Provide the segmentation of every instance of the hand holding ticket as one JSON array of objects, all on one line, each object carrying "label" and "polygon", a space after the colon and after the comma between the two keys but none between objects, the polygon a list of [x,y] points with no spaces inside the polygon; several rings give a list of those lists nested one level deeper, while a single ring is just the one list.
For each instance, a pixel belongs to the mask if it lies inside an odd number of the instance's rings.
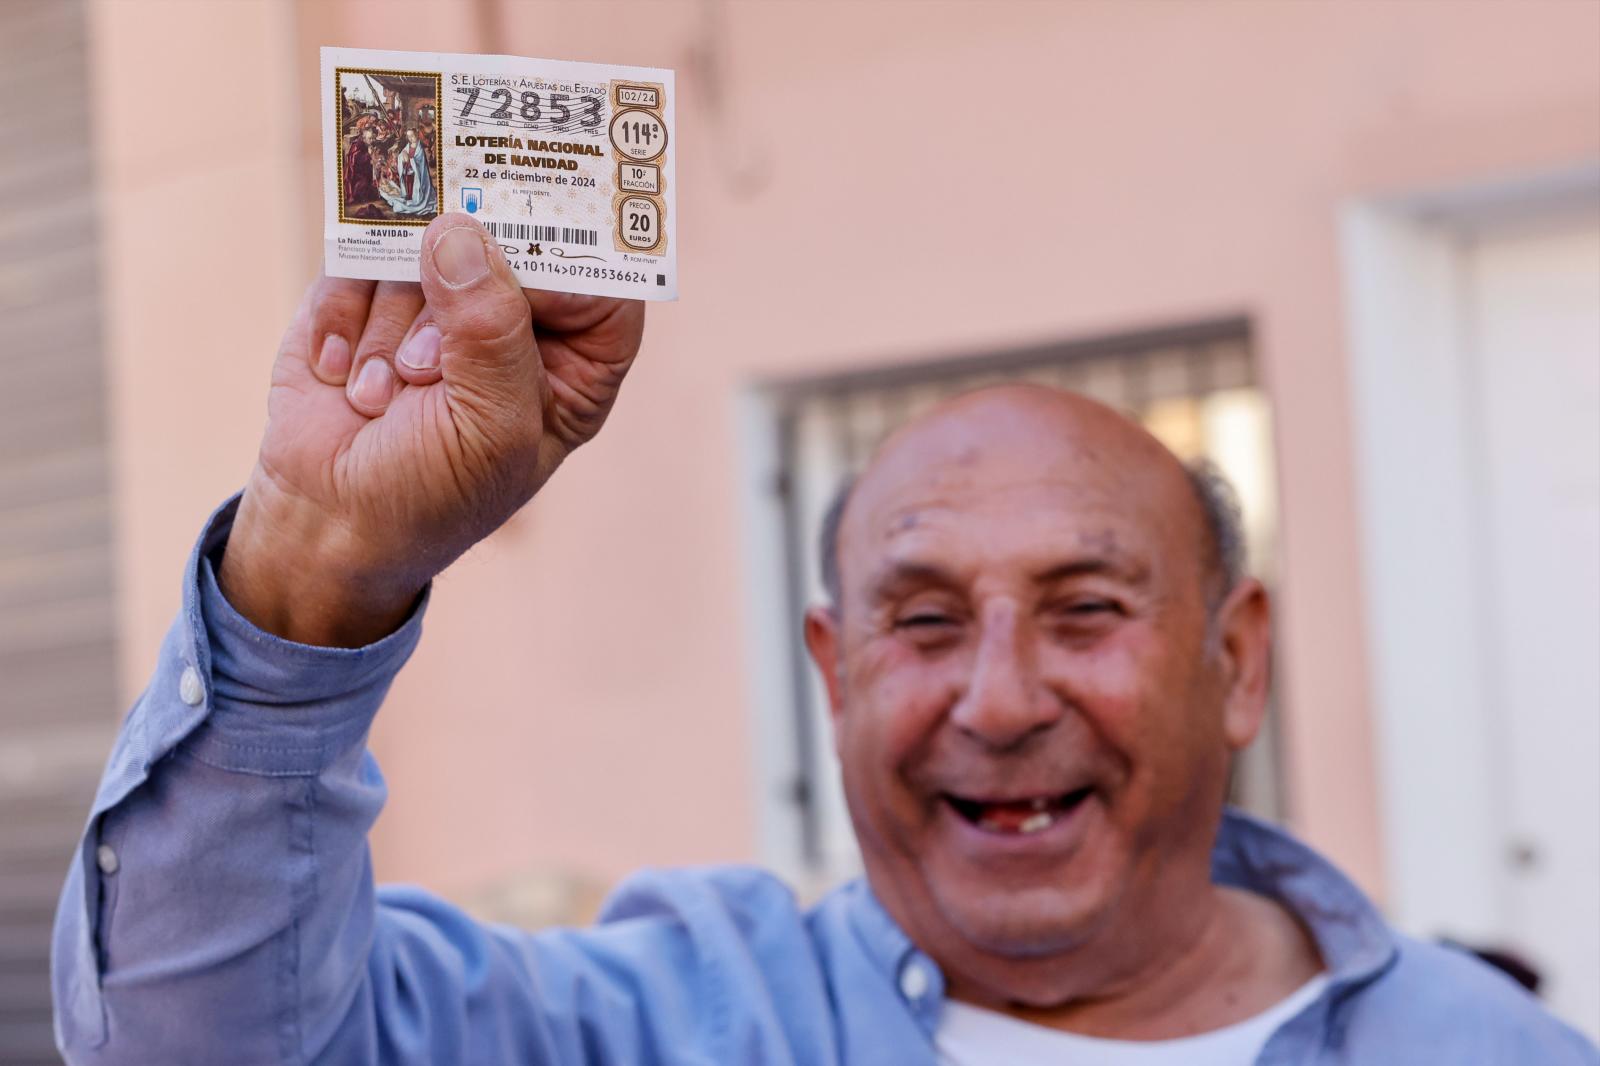
[{"label": "hand holding ticket", "polygon": [[497,240],[522,286],[643,300],[677,298],[673,71],[668,70],[494,56],[324,48],[321,53],[326,151],[324,162],[326,272],[333,277],[417,281],[421,234],[428,221],[451,210],[469,213]]}]

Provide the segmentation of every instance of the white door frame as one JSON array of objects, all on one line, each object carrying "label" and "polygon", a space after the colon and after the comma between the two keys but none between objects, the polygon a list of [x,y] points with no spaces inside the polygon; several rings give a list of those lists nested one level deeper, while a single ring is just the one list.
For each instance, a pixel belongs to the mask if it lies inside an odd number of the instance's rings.
[{"label": "white door frame", "polygon": [[1492,711],[1493,661],[1485,622],[1489,593],[1480,579],[1488,554],[1481,511],[1486,496],[1484,455],[1480,455],[1472,364],[1462,357],[1466,316],[1458,250],[1465,233],[1502,219],[1562,210],[1600,197],[1600,166],[1589,166],[1351,204],[1340,219],[1348,324],[1358,504],[1363,541],[1363,578],[1387,886],[1387,909],[1398,927],[1417,935],[1492,940],[1507,928],[1506,821],[1497,780],[1502,723]]}]

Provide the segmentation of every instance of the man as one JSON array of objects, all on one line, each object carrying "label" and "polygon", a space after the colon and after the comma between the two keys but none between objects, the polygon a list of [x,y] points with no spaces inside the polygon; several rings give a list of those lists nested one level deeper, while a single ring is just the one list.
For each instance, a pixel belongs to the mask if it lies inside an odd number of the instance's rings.
[{"label": "man", "polygon": [[379,199],[379,191],[374,176],[374,148],[376,137],[374,128],[370,125],[361,125],[347,141],[343,164],[344,188],[344,202],[347,209],[352,209]]},{"label": "man", "polygon": [[437,131],[436,117],[437,113],[434,104],[426,103],[418,107],[417,120],[417,133],[427,157],[427,165],[431,174],[438,174],[436,155]]},{"label": "man", "polygon": [[1462,955],[1397,937],[1349,881],[1279,830],[1221,811],[1229,760],[1258,730],[1267,693],[1268,601],[1260,584],[1238,576],[1232,528],[1217,495],[1135,425],[1082,398],[1014,386],[967,396],[896,435],[880,452],[830,526],[828,564],[836,601],[807,615],[806,640],[829,689],[846,790],[868,873],[804,914],[773,878],[748,868],[647,873],[622,886],[594,930],[529,933],[487,928],[416,890],[374,891],[365,837],[384,794],[363,738],[385,691],[417,640],[430,577],[511,516],[605,420],[642,336],[638,305],[520,290],[495,244],[466,215],[444,215],[424,235],[421,286],[325,280],[314,286],[279,351],[259,463],[243,495],[213,516],[189,564],[183,606],[151,683],[124,725],[63,896],[55,935],[57,1034],[70,1064],[425,1063],[750,1066],[1319,1063],[1596,1063],[1596,1052],[1508,981]]}]

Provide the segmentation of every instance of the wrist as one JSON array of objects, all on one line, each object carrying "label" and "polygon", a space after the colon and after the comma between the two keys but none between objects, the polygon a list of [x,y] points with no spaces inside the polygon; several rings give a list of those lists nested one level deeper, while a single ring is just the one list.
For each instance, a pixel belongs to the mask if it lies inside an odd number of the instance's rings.
[{"label": "wrist", "polygon": [[308,501],[286,498],[257,472],[242,496],[217,574],[219,588],[236,611],[259,629],[296,643],[332,647],[361,647],[388,636],[404,623],[427,581],[427,576],[399,573],[368,558],[368,548],[351,529]]}]

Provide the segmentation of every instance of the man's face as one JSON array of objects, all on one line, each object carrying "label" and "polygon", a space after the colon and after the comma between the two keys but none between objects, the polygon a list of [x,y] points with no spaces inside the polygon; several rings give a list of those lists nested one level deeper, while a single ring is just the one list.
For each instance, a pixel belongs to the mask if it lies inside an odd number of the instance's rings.
[{"label": "man's face", "polygon": [[845,789],[873,888],[916,942],[956,969],[977,957],[1038,957],[1071,950],[1160,903],[1166,886],[1205,876],[1232,749],[1246,742],[1258,719],[1226,713],[1227,681],[1209,624],[1201,513],[1179,464],[1141,431],[1104,409],[1059,394],[1010,388],[973,396],[892,441],[857,485],[841,527],[839,558],[842,588],[839,612],[813,611],[807,639],[830,684]]},{"label": "man's face", "polygon": [[373,143],[375,139],[375,132],[370,126],[364,128],[362,132],[362,138],[365,143],[369,145]]}]

